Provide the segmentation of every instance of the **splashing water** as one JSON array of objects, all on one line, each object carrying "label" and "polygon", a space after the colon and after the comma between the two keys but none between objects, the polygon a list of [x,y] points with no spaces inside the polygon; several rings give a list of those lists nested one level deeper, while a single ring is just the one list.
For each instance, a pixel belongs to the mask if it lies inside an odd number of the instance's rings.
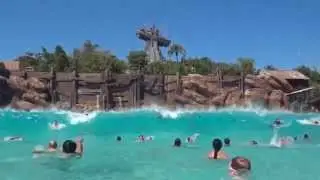
[{"label": "splashing water", "polygon": [[[276,180],[291,179],[289,180],[314,179],[318,178],[318,163],[314,160],[319,151],[320,133],[319,126],[304,125],[297,122],[302,119],[319,119],[320,114],[298,114],[287,112],[269,112],[265,110],[229,108],[231,109],[197,111],[179,110],[173,111],[156,107],[121,112],[95,112],[86,114],[74,113],[63,111],[44,111],[22,112],[5,109],[0,111],[0,137],[15,136],[22,136],[24,141],[17,142],[0,142],[1,149],[0,160],[1,169],[0,174],[0,179],[20,180],[26,178],[35,180],[46,179],[50,180],[65,179],[96,180],[100,179],[135,180],[169,180],[228,179],[228,161],[211,161],[207,159],[207,154],[211,149],[211,139],[218,137],[222,138],[229,137],[232,145],[223,149],[231,157],[239,155],[249,158],[252,163],[251,179],[267,180],[271,179]],[[65,139],[74,138],[83,135],[85,146],[84,155],[81,159],[63,160],[52,157],[33,158],[30,151],[35,147],[47,146],[48,141],[55,139],[60,145]],[[184,139],[195,133],[201,134],[191,148],[173,148],[172,145],[175,138]],[[291,146],[280,148],[270,148],[270,145],[278,143],[276,136],[298,136],[298,140]],[[278,130],[275,135],[270,125],[277,116],[289,125]],[[149,141],[145,143],[136,143],[136,137],[141,134],[148,135],[155,137],[153,141]],[[51,130],[47,125],[55,120],[67,126],[57,131]],[[247,143],[252,139],[268,146],[251,146]],[[312,141],[304,141],[302,137],[304,133],[309,133]],[[115,142],[115,136],[122,136],[122,142]]]}]

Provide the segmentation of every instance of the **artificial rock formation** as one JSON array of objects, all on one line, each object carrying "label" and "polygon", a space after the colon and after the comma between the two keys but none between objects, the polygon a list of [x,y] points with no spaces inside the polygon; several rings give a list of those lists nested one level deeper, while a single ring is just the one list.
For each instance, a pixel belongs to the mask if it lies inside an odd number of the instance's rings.
[{"label": "artificial rock formation", "polygon": [[217,82],[213,80],[208,76],[194,75],[191,76],[186,76],[182,78],[182,93],[174,98],[177,100],[175,101],[186,106],[204,106],[202,105],[220,107],[236,105],[241,106],[245,106],[253,104],[257,104],[271,109],[276,108],[288,108],[288,101],[284,93],[291,92],[293,88],[286,80],[280,79],[266,75],[247,75],[245,81],[245,86],[246,88],[243,96],[239,87],[231,87],[219,88]]},{"label": "artificial rock formation", "polygon": [[0,69],[0,84],[1,82],[0,91],[0,106],[4,107],[9,106],[16,109],[27,110],[46,107],[49,105],[48,102],[49,98],[48,89],[46,85],[38,79],[33,77],[26,79],[16,76],[10,76],[10,72],[5,69]]}]

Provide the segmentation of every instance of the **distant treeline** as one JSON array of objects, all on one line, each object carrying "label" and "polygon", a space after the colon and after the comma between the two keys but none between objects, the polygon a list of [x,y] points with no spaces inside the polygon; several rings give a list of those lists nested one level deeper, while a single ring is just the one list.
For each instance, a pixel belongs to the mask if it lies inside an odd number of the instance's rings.
[{"label": "distant treeline", "polygon": [[[176,44],[172,44],[169,48],[167,54],[169,55],[161,62],[150,63],[146,53],[142,50],[136,51],[130,51],[126,59],[120,59],[113,53],[100,47],[100,46],[88,40],[83,43],[82,47],[74,49],[72,54],[68,54],[61,45],[57,45],[52,52],[43,47],[41,52],[27,52],[23,55],[19,56],[15,61],[20,61],[21,68],[28,67],[33,67],[35,71],[50,71],[52,66],[57,72],[70,72],[76,65],[79,72],[100,72],[106,69],[116,73],[123,73],[140,70],[148,74],[162,73],[169,74],[174,74],[179,71],[183,74],[195,73],[198,74],[208,74],[215,73],[218,67],[222,70],[224,75],[240,75],[241,71],[248,74],[254,74],[259,72],[261,70],[256,68],[254,59],[247,57],[240,57],[233,63],[218,62],[206,57],[188,57],[185,49],[182,45]],[[309,67],[302,65],[294,69],[299,71],[309,77],[310,77],[313,82],[320,82],[320,74],[317,68]],[[264,69],[273,70],[277,70],[277,68],[271,65],[267,65]],[[4,66],[1,63],[0,66]]]}]

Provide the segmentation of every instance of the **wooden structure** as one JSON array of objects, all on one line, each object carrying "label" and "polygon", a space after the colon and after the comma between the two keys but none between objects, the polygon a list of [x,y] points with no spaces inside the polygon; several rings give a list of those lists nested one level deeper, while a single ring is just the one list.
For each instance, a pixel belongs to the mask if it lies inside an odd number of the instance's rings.
[{"label": "wooden structure", "polygon": [[266,75],[275,77],[280,80],[288,82],[293,88],[294,86],[294,91],[296,91],[310,87],[310,78],[301,73],[297,71],[289,70],[263,70],[259,73],[261,74],[265,74]]},{"label": "wooden structure", "polygon": [[109,110],[115,108],[119,108],[119,104],[128,107],[138,107],[142,104],[143,96],[143,81],[144,76],[142,74],[130,75],[128,79],[127,75],[121,79],[126,79],[125,83],[117,82],[117,77],[112,77],[120,75],[114,75],[107,70],[100,73],[82,73],[78,74],[75,69],[72,73],[58,73],[51,69],[51,72],[12,72],[12,75],[17,75],[26,79],[29,77],[35,77],[48,84],[51,101],[54,104],[61,100],[68,100],[70,103],[70,108],[74,108],[78,104],[86,103],[88,101],[95,102],[98,108],[102,110]]},{"label": "wooden structure", "polygon": [[160,33],[158,29],[154,26],[150,27],[152,28],[143,28],[139,29],[136,33],[137,37],[142,40],[145,41],[145,51],[147,54],[149,58],[150,62],[152,62],[159,61],[163,59],[163,57],[161,53],[160,47],[167,47],[170,45],[171,41],[160,35]]}]

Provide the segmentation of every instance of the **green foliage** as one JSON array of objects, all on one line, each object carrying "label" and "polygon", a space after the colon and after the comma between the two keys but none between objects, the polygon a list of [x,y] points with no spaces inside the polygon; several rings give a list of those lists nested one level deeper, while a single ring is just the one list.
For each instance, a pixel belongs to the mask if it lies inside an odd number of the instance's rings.
[{"label": "green foliage", "polygon": [[179,57],[180,55],[180,60],[186,56],[186,51],[182,45],[178,44],[173,44],[169,47],[168,54],[171,58],[174,54],[176,57],[176,62],[179,62]]},{"label": "green foliage", "polygon": [[130,51],[127,57],[130,69],[134,70],[138,70],[142,71],[146,70],[146,66],[148,65],[147,55],[146,52],[142,51]]},{"label": "green foliage", "polygon": [[237,59],[237,62],[241,70],[246,74],[253,74],[255,71],[255,60],[251,58],[245,57],[241,57]]},{"label": "green foliage", "polygon": [[296,68],[294,69],[300,72],[306,76],[308,76],[313,83],[320,83],[320,73],[315,67],[311,68],[304,65],[301,65]]},{"label": "green foliage", "polygon": [[54,67],[56,71],[61,72],[62,72],[70,70],[70,60],[63,48],[63,47],[59,45],[57,46],[56,46],[54,54],[53,53],[55,65]]},{"label": "green foliage", "polygon": [[189,73],[204,74],[209,74],[213,72],[216,68],[216,65],[210,58],[206,57],[202,57],[198,58],[189,58],[183,61],[185,73]]},{"label": "green foliage", "polygon": [[[168,52],[169,57],[174,57],[175,61],[169,60],[149,63],[148,61],[146,52],[142,51],[130,51],[126,60],[121,60],[109,51],[101,48],[99,45],[87,40],[82,45],[80,48],[75,48],[72,54],[67,54],[63,47],[58,44],[52,52],[48,51],[45,47],[42,47],[41,52],[37,53],[27,52],[23,55],[19,57],[15,60],[20,61],[21,68],[32,67],[37,71],[50,71],[52,66],[57,72],[69,72],[76,67],[77,67],[78,72],[100,72],[107,69],[115,73],[123,73],[129,70],[140,70],[149,74],[157,74],[162,73],[172,75],[179,71],[183,75],[191,74],[191,73],[204,75],[212,73],[215,73],[218,68],[222,69],[223,75],[235,76],[239,76],[242,71],[246,74],[252,74],[261,71],[255,67],[255,61],[253,58],[243,57],[238,58],[235,63],[215,62],[211,59],[207,57],[186,57],[186,51],[182,45],[177,44],[173,44],[169,47]],[[320,74],[317,69],[302,65],[294,69],[309,77],[313,83],[320,83]],[[271,65],[267,65],[262,69],[271,70],[276,70],[278,69]],[[5,66],[1,62],[0,67]]]},{"label": "green foliage", "polygon": [[277,70],[277,68],[272,65],[268,65],[263,68],[266,70]]},{"label": "green foliage", "polygon": [[14,60],[19,61],[20,61],[20,68],[23,69],[26,67],[32,67],[37,70],[39,70],[38,67],[39,66],[40,54],[30,53],[32,52],[26,52],[25,55],[20,56]]},{"label": "green foliage", "polygon": [[227,63],[219,62],[218,65],[218,67],[222,70],[223,74],[223,75],[238,76],[241,74],[241,69],[239,65],[240,64],[231,63]]}]

